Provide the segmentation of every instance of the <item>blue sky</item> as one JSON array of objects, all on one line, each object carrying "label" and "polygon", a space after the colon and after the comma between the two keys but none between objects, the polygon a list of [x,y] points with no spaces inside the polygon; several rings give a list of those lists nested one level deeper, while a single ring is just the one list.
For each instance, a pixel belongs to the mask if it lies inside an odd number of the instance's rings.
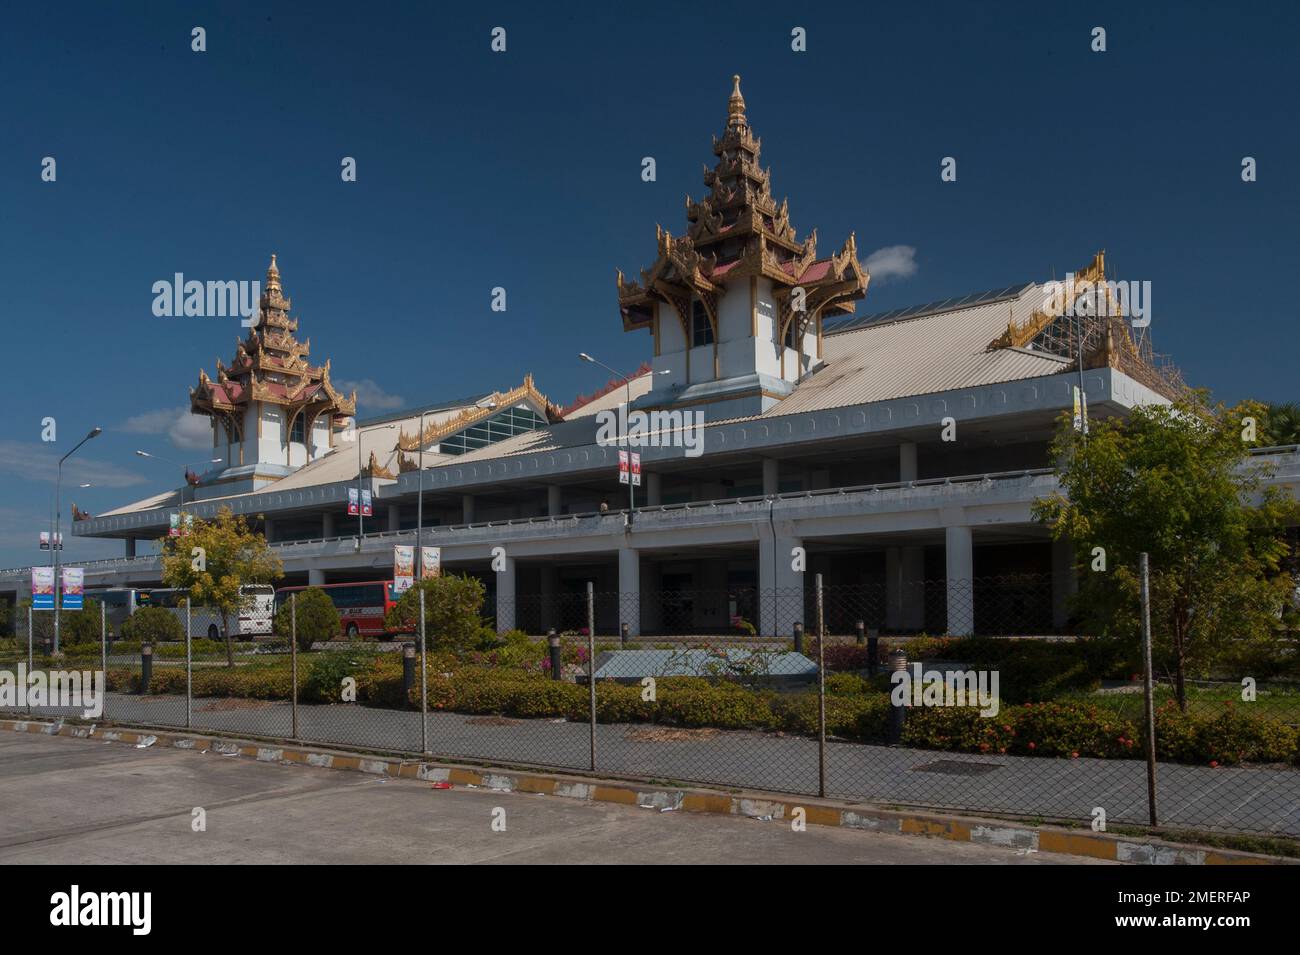
[{"label": "blue sky", "polygon": [[[732,73],[741,73],[749,116],[800,234],[817,227],[822,250],[835,249],[855,229],[861,256],[896,245],[914,248],[912,274],[877,274],[859,314],[1056,275],[1081,266],[1103,246],[1115,277],[1152,281],[1153,339],[1198,384],[1225,398],[1296,399],[1293,296],[1277,291],[1295,272],[1299,204],[1295,6],[1194,4],[857,4],[719,3],[570,6],[559,14],[539,4],[0,3],[0,81],[7,92],[0,155],[0,262],[7,361],[0,441],[0,567],[34,562],[36,534],[49,524],[54,461],[95,424],[106,430],[68,463],[64,500],[95,513],[180,483],[175,468],[133,456],[138,447],[186,464],[205,460],[179,416],[200,370],[234,354],[237,319],[154,317],[151,285],[162,278],[261,279],[273,251],[316,360],[332,357],[334,380],[362,384],[362,415],[517,384],[526,372],[559,404],[604,382],[578,351],[630,370],[651,352],[648,334],[623,334],[615,303],[614,269],[634,274],[653,260],[655,222],[681,233],[684,194],[700,195],[712,135],[722,133]],[[69,539],[68,560],[118,555],[121,548]],[[958,182],[940,183],[939,160],[957,157]],[[1257,158],[1259,182],[1240,181],[1242,156]],[[40,421],[55,417],[59,441],[41,445]],[[207,53],[190,51],[191,27],[207,29]],[[357,158],[357,182],[340,181],[341,157]],[[507,312],[489,310],[492,287],[507,288]],[[790,30],[806,28],[808,52],[790,51]],[[489,50],[492,27],[507,29],[507,52]],[[657,159],[657,182],[640,180],[641,157]],[[1107,29],[1107,52],[1090,51],[1092,27]],[[57,159],[57,182],[40,181],[42,157]]]}]

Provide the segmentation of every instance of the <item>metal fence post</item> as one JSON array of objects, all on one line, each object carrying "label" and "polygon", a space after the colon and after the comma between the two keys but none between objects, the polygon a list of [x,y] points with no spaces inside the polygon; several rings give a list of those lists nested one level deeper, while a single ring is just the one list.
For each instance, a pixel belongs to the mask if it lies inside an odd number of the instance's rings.
[{"label": "metal fence post", "polygon": [[1146,731],[1148,802],[1150,826],[1158,826],[1157,815],[1156,747],[1152,651],[1152,638],[1150,616],[1149,571],[1149,555],[1144,551],[1139,558],[1144,676],[1144,695]]},{"label": "metal fence post", "polygon": [[191,614],[192,602],[191,596],[187,595],[186,600],[186,624],[185,628],[186,658],[186,727],[190,728],[192,724],[192,631],[192,618]]},{"label": "metal fence post", "polygon": [[803,625],[800,621],[793,624],[793,649],[795,653],[802,653],[804,649],[803,633],[804,635]]},{"label": "metal fence post", "polygon": [[290,647],[292,676],[291,681],[291,738],[297,739],[299,735],[298,728],[298,676],[296,622],[296,591],[291,593],[290,600]]},{"label": "metal fence post", "polygon": [[818,748],[818,797],[826,797],[826,720],[825,697],[825,667],[824,650],[826,633],[825,626],[822,574],[818,573],[815,578],[816,602],[816,617],[818,652],[818,729],[819,733]]},{"label": "metal fence post", "polygon": [[102,598],[100,602],[101,616],[101,668],[104,674],[105,695],[103,713],[104,717],[107,718],[108,703],[107,698],[108,681],[107,672],[107,639],[106,616],[106,604]]},{"label": "metal fence post", "polygon": [[420,613],[420,659],[421,681],[421,754],[429,754],[428,737],[428,703],[427,698],[426,635],[425,606],[425,591],[422,586],[419,591]]},{"label": "metal fence post", "polygon": [[594,586],[593,581],[587,581],[587,590],[588,648],[589,652],[588,667],[590,733],[590,769],[595,772],[596,766],[596,690],[594,678],[595,637]]},{"label": "metal fence post", "polygon": [[[27,659],[27,670],[28,678],[30,679],[34,664],[33,641],[33,608],[29,605],[27,613],[28,648]],[[28,710],[31,711],[31,694],[24,692]]]}]

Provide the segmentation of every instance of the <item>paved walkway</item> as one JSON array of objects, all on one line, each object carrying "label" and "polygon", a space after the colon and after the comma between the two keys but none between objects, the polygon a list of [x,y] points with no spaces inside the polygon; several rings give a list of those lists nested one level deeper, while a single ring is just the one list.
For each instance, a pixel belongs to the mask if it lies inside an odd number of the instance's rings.
[{"label": "paved walkway", "polygon": [[[903,805],[1091,821],[1095,806],[1104,809],[1110,824],[1147,822],[1146,768],[1144,761],[985,756],[833,741],[826,746],[826,795],[883,805]],[[810,795],[818,792],[818,749],[815,739],[779,733],[682,729],[651,724],[601,724],[596,733],[596,772]],[[1300,837],[1300,769],[1267,767],[1205,767],[1163,763],[1158,766],[1159,819],[1163,826],[1223,830]],[[524,720],[436,712],[428,714],[428,749],[434,756],[591,771],[589,725],[558,720]],[[299,705],[299,740],[415,754],[421,749],[420,714],[351,704],[303,705]],[[293,735],[289,703],[222,699],[195,699],[192,729],[287,739]],[[109,693],[105,717],[117,722],[185,728],[185,700],[175,696],[143,697]],[[62,715],[52,708],[33,715]]]},{"label": "paved walkway", "polygon": [[[354,864],[358,863],[709,864],[1102,864],[1095,860],[937,839],[817,826],[796,833],[789,824],[707,814],[649,811],[632,806],[466,788],[436,791],[423,782],[252,761],[156,747],[144,750],[80,739],[3,732],[0,747],[0,864]],[[194,808],[204,809],[206,830],[193,831]],[[504,810],[505,831],[492,831],[496,810]]]}]

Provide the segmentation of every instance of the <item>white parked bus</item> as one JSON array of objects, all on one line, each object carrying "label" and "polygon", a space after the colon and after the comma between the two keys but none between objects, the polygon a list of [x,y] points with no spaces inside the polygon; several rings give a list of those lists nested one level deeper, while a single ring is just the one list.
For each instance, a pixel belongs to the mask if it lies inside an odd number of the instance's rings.
[{"label": "white parked bus", "polygon": [[[185,591],[169,588],[115,588],[87,595],[93,599],[104,601],[109,624],[120,633],[121,624],[135,611],[144,607],[157,606],[170,610],[184,626],[185,620]],[[240,591],[244,598],[239,613],[230,617],[230,637],[237,639],[271,636],[272,632],[275,592],[270,584],[250,584],[241,586]],[[209,606],[194,605],[190,612],[191,636],[196,638],[221,639],[221,613]]]}]

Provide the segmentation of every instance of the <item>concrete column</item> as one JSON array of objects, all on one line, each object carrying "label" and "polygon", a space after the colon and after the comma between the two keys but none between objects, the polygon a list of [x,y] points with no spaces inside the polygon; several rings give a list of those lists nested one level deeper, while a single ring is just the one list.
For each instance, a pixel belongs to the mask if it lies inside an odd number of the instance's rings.
[{"label": "concrete column", "polygon": [[917,451],[917,445],[913,442],[901,442],[899,448],[899,480],[904,482],[917,480],[918,476]]},{"label": "concrete column", "polygon": [[646,488],[647,506],[658,506],[662,504],[662,485],[661,474],[654,472],[643,472]]},{"label": "concrete column", "polygon": [[547,514],[551,517],[556,517],[562,515],[562,497],[560,485],[547,485]]},{"label": "concrete column", "polygon": [[1078,580],[1075,572],[1073,543],[1068,539],[1052,541],[1052,600],[1053,626],[1058,630],[1066,629],[1069,619],[1069,599],[1078,591]]},{"label": "concrete column", "polygon": [[127,538],[125,541],[125,557],[129,559],[134,559],[136,556],[136,541],[132,538]]},{"label": "concrete column", "polygon": [[468,524],[473,522],[475,518],[475,501],[473,495],[466,494],[462,496],[462,523]]},{"label": "concrete column", "polygon": [[779,493],[779,461],[774,458],[763,458],[762,463],[762,483],[764,495],[773,495]]},{"label": "concrete column", "polygon": [[392,531],[396,531],[400,530],[400,507],[396,504],[388,505],[387,512],[387,530]]},{"label": "concrete column", "polygon": [[322,569],[314,568],[309,568],[308,573],[309,577],[308,582],[309,586],[320,586],[326,583],[325,573]]},{"label": "concrete column", "polygon": [[641,632],[653,633],[662,627],[662,597],[660,593],[661,588],[656,567],[649,559],[640,562],[640,592],[642,596],[641,609]]},{"label": "concrete column", "polygon": [[973,556],[971,528],[967,526],[948,526],[946,530],[946,562],[947,610],[948,634],[963,636],[972,634],[974,630]]},{"label": "concrete column", "polygon": [[540,567],[540,589],[541,603],[540,624],[543,630],[558,626],[558,614],[557,601],[559,576],[558,571],[558,566],[551,564],[545,564]]},{"label": "concrete column", "polygon": [[274,541],[274,520],[270,518],[264,518],[264,526],[263,531],[266,542],[270,543]]},{"label": "concrete column", "polygon": [[792,569],[792,549],[804,546],[801,539],[789,534],[790,525],[778,523],[775,538],[767,527],[760,530],[759,549],[759,628],[763,635],[775,637],[790,635],[794,622],[803,622],[804,610],[803,601],[804,573]]},{"label": "concrete column", "polygon": [[516,612],[516,571],[514,558],[505,556],[503,567],[496,575],[496,628],[499,635],[515,628]]},{"label": "concrete column", "polygon": [[325,538],[330,538],[336,536],[335,521],[335,514],[331,511],[327,511],[322,514],[322,521],[321,536]]},{"label": "concrete column", "polygon": [[634,548],[623,546],[618,550],[619,587],[619,624],[627,623],[630,638],[638,638],[641,633],[641,608],[640,587],[641,583],[639,551]]},{"label": "concrete column", "polygon": [[886,629],[893,631],[912,631],[925,629],[925,614],[924,547],[911,545],[886,549]]}]

